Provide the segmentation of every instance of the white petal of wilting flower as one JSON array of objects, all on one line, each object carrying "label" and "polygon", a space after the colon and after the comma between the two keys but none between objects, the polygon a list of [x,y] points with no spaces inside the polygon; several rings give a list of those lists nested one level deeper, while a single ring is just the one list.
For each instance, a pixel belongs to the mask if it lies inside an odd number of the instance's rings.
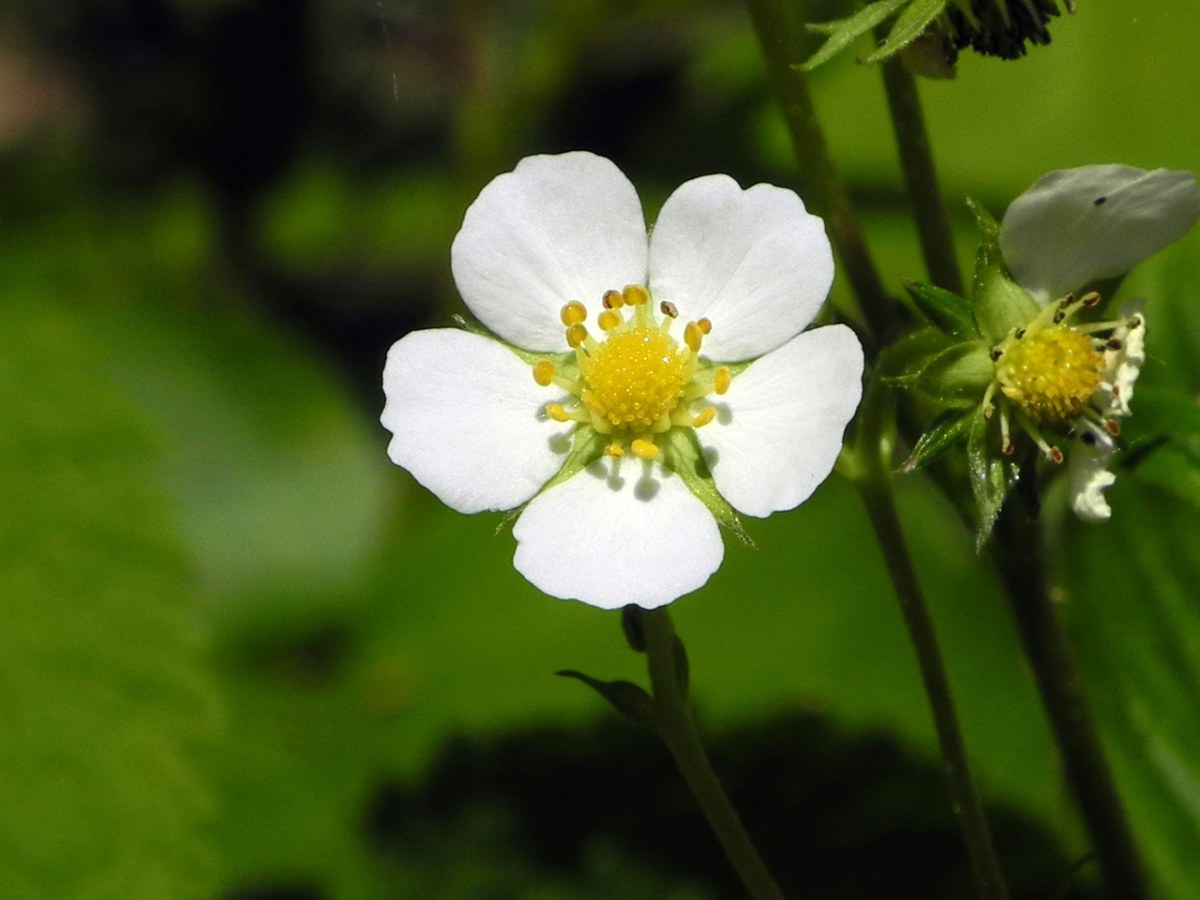
[{"label": "white petal of wilting flower", "polygon": [[833,279],[832,254],[822,224],[791,191],[760,184],[745,191],[725,175],[686,182],[665,203],[652,237],[648,237],[636,191],[612,162],[586,152],[528,158],[487,185],[468,210],[452,249],[452,272],[472,314],[505,342],[449,329],[412,333],[392,346],[384,373],[386,404],[381,421],[393,434],[388,455],[455,510],[470,512],[526,506],[515,525],[517,569],[544,592],[602,607],[657,607],[702,586],[721,563],[723,548],[714,512],[721,504],[692,490],[702,450],[716,487],[735,510],[757,517],[793,507],[804,501],[832,470],[846,425],[860,402],[863,355],[857,338],[843,325],[802,332],[820,307]]},{"label": "white petal of wilting flower", "polygon": [[[1115,482],[1115,476],[1108,468],[1116,447],[1115,440],[1101,424],[1082,416],[1077,424],[1077,438],[1069,458],[1068,473],[1070,504],[1074,512],[1084,521],[1099,522],[1107,520],[1111,515],[1111,510],[1102,493]],[[1093,404],[1106,422],[1130,415],[1130,404],[1144,358],[1145,317],[1143,311],[1144,302],[1140,299],[1129,302],[1121,310],[1126,324],[1115,330],[1112,336],[1115,347],[1105,350],[1103,379]]]},{"label": "white petal of wilting flower", "polygon": [[1200,192],[1195,175],[1187,171],[1144,170],[1122,165],[1096,165],[1048,173],[1010,204],[1002,221],[999,239],[1002,255],[1013,276],[1036,300],[1043,304],[1070,291],[1079,291],[1093,282],[1122,276],[1137,264],[1185,235],[1200,217]]}]

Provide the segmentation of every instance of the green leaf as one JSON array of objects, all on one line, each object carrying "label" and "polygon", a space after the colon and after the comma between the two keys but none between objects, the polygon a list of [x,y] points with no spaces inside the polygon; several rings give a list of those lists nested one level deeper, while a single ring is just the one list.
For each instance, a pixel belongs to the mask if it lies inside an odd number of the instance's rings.
[{"label": "green leaf", "polygon": [[930,322],[945,334],[963,339],[979,336],[973,312],[968,301],[951,292],[930,284],[906,281],[903,285],[918,307]]},{"label": "green leaf", "polygon": [[1009,491],[1018,480],[1019,468],[1012,459],[999,455],[998,441],[988,439],[989,421],[981,407],[973,416],[968,441],[968,459],[969,475],[979,516],[975,545],[978,553],[986,543]]},{"label": "green leaf", "polygon": [[830,37],[814,55],[800,67],[805,72],[811,71],[826,62],[861,36],[893,15],[910,0],[877,0],[847,18],[833,22],[807,26],[812,31],[830,35]]},{"label": "green leaf", "polygon": [[921,435],[909,456],[897,470],[897,474],[905,474],[927,465],[968,436],[974,421],[974,412],[970,411],[948,410],[936,420],[932,426]]},{"label": "green leaf", "polygon": [[207,834],[214,814],[212,791],[198,758],[215,739],[219,702],[205,663],[205,637],[189,599],[189,575],[166,504],[155,484],[153,442],[104,377],[91,335],[44,295],[13,296],[0,306],[0,550],[0,590],[5,616],[5,646],[0,658],[0,758],[4,812],[0,819],[0,896],[22,900],[70,898],[208,898],[216,894],[216,862]]},{"label": "green leaf", "polygon": [[865,58],[864,62],[869,63],[881,62],[892,56],[921,36],[931,22],[944,8],[947,0],[914,0],[896,21],[884,42],[877,50]]}]

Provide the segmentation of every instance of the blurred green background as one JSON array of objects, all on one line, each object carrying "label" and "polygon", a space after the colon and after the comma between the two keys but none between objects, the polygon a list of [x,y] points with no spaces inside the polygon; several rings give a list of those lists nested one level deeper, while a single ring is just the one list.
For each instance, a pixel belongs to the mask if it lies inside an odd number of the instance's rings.
[{"label": "blurred green background", "polygon": [[[793,159],[743,10],[714,0],[382,0],[67,0],[8,4],[0,18],[0,898],[29,898],[710,898],[740,895],[661,748],[556,669],[641,680],[641,660],[624,645],[616,615],[541,596],[511,569],[512,541],[499,515],[453,515],[386,459],[380,375],[387,346],[411,328],[446,324],[461,307],[449,275],[449,247],[466,206],[486,181],[531,153],[586,148],[613,158],[640,188],[650,214],[679,182],[717,170],[749,183],[798,184]],[[694,697],[716,758],[752,833],[792,897],[968,897],[970,889],[914,658],[855,493],[834,477],[800,510],[749,524],[757,551],[733,543],[707,588],[672,607],[692,660]],[[1200,234],[1194,233],[1129,277],[1121,294],[1149,296],[1150,346],[1129,435],[1136,448],[1112,492],[1112,523],[1084,528],[1047,508],[1059,553],[1058,594],[1139,841],[1163,898],[1200,897],[1200,414]],[[1052,25],[1053,43],[1014,63],[963,55],[957,80],[922,83],[931,133],[965,262],[973,248],[966,194],[997,212],[1044,171],[1100,161],[1200,170],[1200,3],[1088,3]],[[1016,897],[1102,897],[1086,849],[1002,595],[967,531],[926,482],[910,476],[898,487],[980,780]],[[816,98],[888,285],[923,276],[877,74],[845,56],[815,73]],[[811,20],[835,17],[836,4],[812,3]]]}]

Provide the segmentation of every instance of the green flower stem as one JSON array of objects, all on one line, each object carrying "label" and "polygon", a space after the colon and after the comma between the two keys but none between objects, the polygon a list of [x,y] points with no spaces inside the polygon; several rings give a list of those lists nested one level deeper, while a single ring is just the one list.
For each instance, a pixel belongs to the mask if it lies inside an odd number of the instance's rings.
[{"label": "green flower stem", "polygon": [[1049,592],[1039,524],[1024,514],[1012,497],[998,519],[991,547],[1014,612],[1015,619],[1064,763],[1068,782],[1082,813],[1101,872],[1111,896],[1125,900],[1146,900],[1152,894],[1083,691],[1080,676]]},{"label": "green flower stem", "polygon": [[936,285],[961,296],[964,292],[963,282],[955,251],[953,235],[938,182],[924,117],[915,80],[897,56],[882,65],[884,86],[904,176],[913,205],[916,226],[928,275]]},{"label": "green flower stem", "polygon": [[747,4],[766,62],[771,83],[778,100],[798,158],[806,197],[815,212],[825,218],[831,241],[837,251],[874,341],[879,345],[885,344],[896,334],[899,324],[895,307],[885,291],[866,245],[862,228],[853,209],[846,189],[835,170],[804,73],[794,65],[803,59],[804,37],[796,17],[794,0],[747,0]]},{"label": "green flower stem", "polygon": [[682,646],[676,636],[668,612],[664,609],[640,612],[655,714],[655,729],[671,753],[679,770],[747,890],[755,900],[782,900],[783,896],[751,841],[712,768],[695,726],[687,696],[686,671]]},{"label": "green flower stem", "polygon": [[860,414],[858,435],[851,455],[850,474],[858,488],[887,567],[916,656],[931,710],[954,807],[966,845],[978,896],[984,900],[1004,900],[1009,895],[979,795],[974,784],[937,638],[896,508],[887,463],[891,456],[889,440],[884,435],[883,424],[890,419],[890,399],[887,387],[876,377],[869,383]]}]

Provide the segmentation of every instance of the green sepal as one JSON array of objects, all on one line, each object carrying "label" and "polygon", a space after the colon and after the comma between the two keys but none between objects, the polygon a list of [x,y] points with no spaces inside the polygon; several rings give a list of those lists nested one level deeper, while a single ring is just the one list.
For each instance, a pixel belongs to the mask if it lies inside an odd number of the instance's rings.
[{"label": "green sepal", "polygon": [[572,443],[562,467],[540,490],[539,494],[568,480],[581,471],[602,455],[609,440],[608,436],[600,434],[589,427],[577,427],[572,434]]},{"label": "green sepal", "polygon": [[969,476],[979,515],[979,522],[976,534],[976,551],[980,552],[988,539],[1004,501],[1019,475],[1019,467],[1014,460],[998,455],[994,456],[988,453],[988,420],[981,407],[973,414],[967,449]]},{"label": "green sepal", "polygon": [[981,233],[981,243],[976,254],[972,296],[972,307],[979,334],[992,345],[1000,342],[1009,332],[1026,324],[1037,315],[1039,308],[1031,296],[1010,277],[1004,265],[999,245],[999,226],[983,206],[974,200],[968,199],[967,203],[975,217]]},{"label": "green sepal", "polygon": [[938,405],[962,409],[979,405],[987,388],[994,378],[995,367],[987,344],[979,339],[952,345],[932,359],[920,372],[917,377],[906,385]]},{"label": "green sepal", "polygon": [[877,0],[848,18],[820,24],[810,24],[806,26],[810,31],[828,35],[829,39],[822,46],[810,59],[798,67],[803,71],[808,72],[823,64],[873,28],[893,15],[910,0]]},{"label": "green sepal", "polygon": [[974,421],[974,411],[948,410],[936,420],[932,426],[921,435],[909,456],[896,471],[897,474],[905,474],[928,465],[946,451],[968,437]]},{"label": "green sepal", "polygon": [[948,0],[914,0],[896,21],[884,42],[872,53],[863,60],[864,64],[881,62],[896,54],[921,36],[935,17],[941,13]]},{"label": "green sepal", "polygon": [[602,681],[575,670],[564,670],[556,672],[558,676],[578,680],[593,689],[619,713],[634,723],[653,730],[657,728],[657,720],[653,700],[647,691],[632,682],[622,680],[612,681]]},{"label": "green sepal", "polygon": [[734,533],[743,544],[753,547],[753,542],[744,529],[736,513],[717,489],[693,430],[689,428],[674,428],[658,438],[658,445],[663,454],[664,465],[678,475],[694,496],[700,500],[720,524]]},{"label": "green sepal", "polygon": [[917,282],[904,281],[903,285],[918,308],[932,324],[945,334],[958,338],[967,339],[979,336],[979,331],[969,302],[956,294],[933,285]]}]

